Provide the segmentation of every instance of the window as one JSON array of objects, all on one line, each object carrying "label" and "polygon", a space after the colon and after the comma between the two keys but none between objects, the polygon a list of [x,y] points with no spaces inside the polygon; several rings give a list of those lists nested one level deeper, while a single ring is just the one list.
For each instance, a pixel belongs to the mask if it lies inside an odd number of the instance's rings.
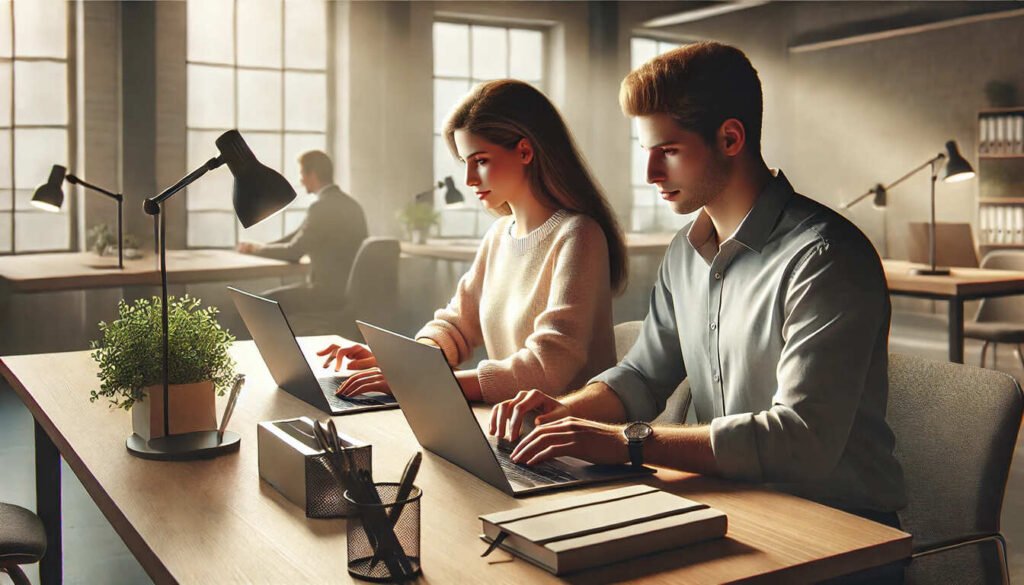
[{"label": "window", "polygon": [[260,161],[291,179],[299,196],[284,212],[245,231],[235,219],[232,204],[233,179],[226,169],[211,173],[187,189],[188,245],[194,247],[232,247],[240,239],[265,242],[280,238],[300,225],[312,200],[299,185],[297,156],[308,149],[327,150],[328,105],[327,38],[327,4],[322,0],[286,1],[280,0],[191,0],[187,7],[187,160],[190,171],[217,154],[215,139],[226,130],[237,128]]},{"label": "window", "polygon": [[63,0],[18,1],[0,0],[0,253],[8,254],[35,251],[58,251],[71,249],[71,225],[70,200],[56,213],[40,210],[30,205],[35,188],[47,180],[52,164],[61,164],[70,167],[69,138],[70,111],[68,49],[68,3]]},{"label": "window", "polygon": [[[434,71],[433,79],[434,129],[434,181],[439,181],[450,175],[466,198],[466,207],[458,209],[442,209],[440,233],[445,236],[481,237],[494,218],[481,208],[464,184],[465,168],[451,156],[442,133],[444,121],[451,110],[465,95],[473,85],[483,81],[505,78],[515,78],[529,83],[540,89],[544,90],[544,35],[541,30],[448,22],[435,22],[433,30]],[[438,208],[444,205],[443,190],[436,190],[435,203]]]},{"label": "window", "polygon": [[[684,226],[695,217],[696,213],[683,215],[677,214],[662,200],[656,187],[646,183],[646,151],[640,147],[636,123],[631,125],[632,178],[631,178],[633,198],[631,224],[631,230],[635,232],[663,232],[676,231]],[[631,40],[631,69],[635,69],[652,58],[678,47],[677,43],[633,36]]]}]

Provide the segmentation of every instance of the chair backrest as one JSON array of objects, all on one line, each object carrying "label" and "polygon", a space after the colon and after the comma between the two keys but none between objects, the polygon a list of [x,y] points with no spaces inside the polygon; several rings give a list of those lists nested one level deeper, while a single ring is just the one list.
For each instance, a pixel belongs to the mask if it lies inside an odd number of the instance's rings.
[{"label": "chair backrest", "polygon": [[[686,420],[690,404],[690,389],[688,381],[684,380],[667,401],[665,409],[656,417],[654,422],[681,423]],[[641,329],[642,321],[630,321],[615,325],[614,329],[616,360],[620,362],[633,345],[638,337]]]},{"label": "chair backrest", "polygon": [[1024,397],[1016,380],[1003,373],[959,364],[934,362],[914,356],[891,354],[889,362],[889,394],[887,419],[896,436],[896,456],[903,468],[907,490],[908,505],[899,514],[902,528],[913,535],[914,551],[919,552],[965,540],[999,533],[1000,514],[1010,465],[1024,406]]},{"label": "chair backrest", "polygon": [[[1018,322],[1024,325],[1024,295],[1015,295],[1013,296],[989,298],[981,300],[976,316],[976,321],[993,322]],[[997,250],[987,253],[981,263],[981,268],[989,269],[1004,270],[1024,271],[1024,251],[1004,250]]]},{"label": "chair backrest", "polygon": [[357,319],[378,320],[382,315],[395,311],[397,307],[399,260],[401,250],[398,240],[391,238],[371,237],[364,240],[356,255],[348,278],[345,295],[347,312]]},{"label": "chair backrest", "polygon": [[[978,256],[970,223],[958,223],[936,222],[935,227],[936,257],[936,265],[941,266],[968,267],[974,268],[979,266]],[[930,263],[930,242],[929,238],[930,222],[908,222],[909,236],[907,243],[907,253],[909,261],[917,263]]]}]

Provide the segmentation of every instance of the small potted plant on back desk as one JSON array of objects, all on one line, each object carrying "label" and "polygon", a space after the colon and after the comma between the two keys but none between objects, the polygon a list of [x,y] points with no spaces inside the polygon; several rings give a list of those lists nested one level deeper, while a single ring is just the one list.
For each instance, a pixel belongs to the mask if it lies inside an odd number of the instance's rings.
[{"label": "small potted plant on back desk", "polygon": [[[133,432],[147,441],[164,435],[163,420],[162,335],[160,298],[140,299],[130,304],[122,300],[118,306],[119,318],[110,323],[100,322],[101,339],[92,341],[92,356],[99,364],[100,391],[91,391],[91,402],[105,397],[112,406],[132,411]],[[199,299],[187,296],[179,298],[169,296],[169,433],[175,434],[216,429],[215,394],[222,395],[229,387],[233,378],[235,363],[228,352],[234,337],[217,322],[215,307],[201,308]]]}]

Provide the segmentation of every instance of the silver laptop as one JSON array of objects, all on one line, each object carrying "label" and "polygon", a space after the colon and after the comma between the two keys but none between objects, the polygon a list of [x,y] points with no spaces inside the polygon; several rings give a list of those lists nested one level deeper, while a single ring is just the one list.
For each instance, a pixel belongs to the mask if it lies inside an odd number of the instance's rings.
[{"label": "silver laptop", "polygon": [[334,374],[330,369],[331,375],[318,376],[298,343],[279,303],[233,287],[227,287],[234,303],[239,312],[274,380],[285,391],[319,409],[334,415],[348,414],[370,410],[393,408],[398,406],[394,398],[381,393],[366,394],[357,398],[347,399],[334,394],[348,376]]},{"label": "silver laptop", "polygon": [[513,464],[509,456],[512,446],[485,434],[477,420],[441,350],[406,337],[357,320],[357,325],[374,354],[417,439],[422,446],[511,495],[518,496],[540,491],[647,475],[654,471],[646,468],[638,469],[628,465],[594,465],[576,458],[561,457],[536,465],[529,466]]}]

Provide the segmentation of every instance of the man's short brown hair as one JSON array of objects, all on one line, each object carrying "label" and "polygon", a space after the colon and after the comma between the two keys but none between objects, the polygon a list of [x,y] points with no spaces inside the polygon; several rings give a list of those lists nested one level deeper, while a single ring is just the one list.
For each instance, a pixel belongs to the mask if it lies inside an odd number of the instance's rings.
[{"label": "man's short brown hair", "polygon": [[333,183],[333,164],[329,156],[322,151],[316,150],[312,150],[303,153],[297,158],[301,168],[305,171],[314,173],[320,181],[325,184],[329,184]]},{"label": "man's short brown hair", "polygon": [[715,42],[700,42],[680,47],[652,59],[628,74],[621,84],[619,97],[622,110],[628,116],[644,116],[662,113],[671,116],[683,128],[700,134],[708,144],[713,144],[718,130],[726,119],[735,118],[743,124],[750,152],[759,153],[763,107],[762,89],[758,74],[742,51],[734,47]]}]

